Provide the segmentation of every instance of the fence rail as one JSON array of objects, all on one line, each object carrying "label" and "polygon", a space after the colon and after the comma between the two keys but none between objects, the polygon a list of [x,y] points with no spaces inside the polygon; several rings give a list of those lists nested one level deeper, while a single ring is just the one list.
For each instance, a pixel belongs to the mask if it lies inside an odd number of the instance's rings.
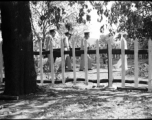
[{"label": "fence rail", "polygon": [[[80,48],[75,48],[75,55],[77,56],[81,56],[79,55],[84,54],[84,50],[80,50]],[[56,53],[57,57],[61,57],[61,51],[60,50],[62,49],[55,49],[54,48],[53,53]],[[112,49],[112,54],[117,54],[115,55],[119,54],[117,55],[121,54],[121,49]],[[101,54],[105,54],[103,53],[107,54],[108,52],[108,50],[106,49],[99,49],[99,53]],[[148,54],[148,50],[138,50],[138,54]],[[133,55],[134,54],[134,50],[125,50],[125,54],[128,54]],[[96,50],[88,50],[87,53],[90,54],[96,54]],[[69,51],[64,51],[64,54],[67,54],[72,55],[73,54],[72,49]],[[42,54],[45,55],[50,54],[50,51],[43,51]],[[34,51],[33,54],[36,55],[40,55],[40,52],[36,51]]]},{"label": "fence rail", "polygon": [[[151,81],[152,69],[152,43],[150,39],[148,45],[148,50],[138,50],[138,42],[139,41],[135,40],[134,48],[136,49],[132,50],[125,50],[124,47],[124,42],[122,39],[122,44],[121,49],[112,49],[111,43],[109,40],[107,49],[99,49],[99,42],[97,39],[96,44],[96,50],[89,50],[88,51],[86,41],[84,50],[80,50],[80,48],[75,48],[75,42],[72,43],[73,48],[68,51],[64,51],[63,42],[61,42],[61,49],[57,49],[53,50],[52,48],[52,44],[50,44],[50,51],[42,51],[42,44],[40,41],[40,51],[34,52],[33,51],[33,55],[40,55],[40,69],[41,67],[40,75],[41,80],[40,81],[42,85],[44,83],[43,76],[43,71],[42,56],[45,55],[52,53],[51,54],[51,71],[54,71],[52,72],[51,73],[51,82],[53,85],[57,82],[55,81],[54,80],[55,75],[54,68],[54,61],[53,54],[57,55],[55,56],[57,57],[61,57],[62,63],[62,83],[65,84],[65,59],[64,54],[70,54],[73,58],[73,67],[74,81],[74,85],[78,80],[76,77],[76,56],[79,56],[84,53],[85,59],[87,61],[87,54],[96,54],[97,73],[97,80],[96,82],[98,87],[100,84],[100,72],[99,74],[100,68],[99,69],[100,63],[100,59],[99,55],[102,54],[107,54],[108,58],[108,75],[109,81],[108,79],[109,85],[109,87],[111,87],[113,82],[117,81],[115,80],[113,80],[112,61],[113,55],[121,55],[122,61],[122,80],[121,78],[122,87],[125,87],[125,83],[127,82],[125,79],[125,54],[132,55],[133,55],[134,59],[135,69],[135,75],[134,84],[135,88],[137,88],[139,83],[141,83],[141,81],[138,81],[138,76],[139,72],[138,67],[139,54],[148,54],[149,71],[148,86],[148,90],[151,91],[152,89]],[[88,62],[85,62],[85,83],[88,84],[88,74],[87,63]],[[2,80],[2,73],[1,75],[0,74]],[[0,72],[1,74],[1,70]]]},{"label": "fence rail", "polygon": [[[76,66],[76,62],[75,57],[77,56],[81,56],[81,54],[84,54],[85,58],[85,79],[85,83],[88,84],[88,80],[87,57],[87,53],[90,54],[96,54],[96,62],[98,67],[97,68],[97,86],[99,86],[100,82],[100,72],[99,74],[100,59],[99,55],[102,54],[107,54],[108,58],[108,71],[109,87],[111,87],[114,80],[113,79],[112,62],[113,55],[121,55],[122,61],[122,77],[121,84],[122,82],[122,87],[125,87],[126,80],[125,79],[125,54],[129,55],[133,55],[135,67],[135,75],[134,84],[135,88],[137,88],[139,83],[138,78],[139,73],[138,66],[139,55],[142,54],[148,54],[149,66],[149,71],[148,86],[148,90],[150,90],[152,89],[151,82],[152,64],[150,61],[152,61],[152,43],[149,39],[148,50],[138,50],[138,42],[139,41],[135,40],[134,48],[136,49],[132,50],[128,50],[124,49],[124,42],[122,39],[122,45],[121,49],[112,49],[111,43],[109,40],[107,49],[99,49],[99,42],[97,39],[96,46],[96,50],[89,50],[88,51],[87,46],[85,42],[85,46],[84,50],[80,50],[80,48],[75,48],[75,43],[72,43],[73,47],[70,51],[64,51],[63,45],[61,43],[61,49],[55,49],[51,54],[56,54],[57,57],[61,57],[62,59],[62,83],[65,84],[65,76],[64,78],[65,70],[64,65],[65,63],[64,58],[64,54],[68,54],[72,56],[73,58],[73,68],[74,80],[74,84],[75,84],[77,80],[76,76],[76,72],[75,70]],[[49,51],[42,52],[43,55],[50,54],[50,52],[51,51]],[[39,55],[39,52],[34,52],[34,55]],[[43,83],[43,80],[40,81]],[[54,84],[54,82],[51,83]],[[53,67],[52,65],[51,67]],[[53,77],[53,74],[52,75]]]}]

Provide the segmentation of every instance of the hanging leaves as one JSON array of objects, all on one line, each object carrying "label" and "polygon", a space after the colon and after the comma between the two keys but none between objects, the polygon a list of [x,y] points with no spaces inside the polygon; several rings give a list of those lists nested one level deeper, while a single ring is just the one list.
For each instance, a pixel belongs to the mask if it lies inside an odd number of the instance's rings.
[{"label": "hanging leaves", "polygon": [[30,1],[34,4],[32,5],[37,5],[38,2],[36,1]]},{"label": "hanging leaves", "polygon": [[104,26],[103,24],[100,28],[100,32],[103,33],[104,31]]},{"label": "hanging leaves", "polygon": [[65,26],[68,31],[72,31],[73,30],[72,23],[66,23]]},{"label": "hanging leaves", "polygon": [[86,15],[86,19],[87,21],[91,21],[91,16],[90,15]]},{"label": "hanging leaves", "polygon": [[[152,28],[152,22],[151,17],[152,17],[151,13],[152,7],[151,8],[152,2],[150,1],[116,1],[115,2],[112,6],[111,10],[111,14],[109,11],[109,18],[108,22],[110,23],[114,23],[115,24],[119,23],[119,25],[117,29],[117,33],[118,32],[126,30],[128,33],[128,37],[133,38],[142,38],[144,37],[148,39],[148,38],[152,38],[151,32]],[[106,10],[104,14],[107,16]],[[148,41],[143,41],[146,42]],[[119,22],[118,20],[119,18]]]}]

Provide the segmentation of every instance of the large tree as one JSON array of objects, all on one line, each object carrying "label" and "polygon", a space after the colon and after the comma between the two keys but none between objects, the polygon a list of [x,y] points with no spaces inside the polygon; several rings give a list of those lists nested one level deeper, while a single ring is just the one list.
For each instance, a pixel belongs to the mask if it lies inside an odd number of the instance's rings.
[{"label": "large tree", "polygon": [[1,15],[2,23],[1,28],[2,26],[2,33],[3,43],[2,47],[4,63],[5,81],[5,87],[4,94],[7,95],[16,95],[16,96],[28,94],[33,93],[36,91],[36,74],[34,66],[33,49],[33,45],[31,28],[30,17],[31,19],[31,14],[28,1],[26,2],[10,1],[12,2],[2,2],[0,3]]}]

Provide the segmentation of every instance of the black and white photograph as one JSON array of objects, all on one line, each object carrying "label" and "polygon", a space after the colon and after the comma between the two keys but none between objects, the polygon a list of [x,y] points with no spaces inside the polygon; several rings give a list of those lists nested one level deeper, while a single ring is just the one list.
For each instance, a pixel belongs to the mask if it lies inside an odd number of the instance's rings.
[{"label": "black and white photograph", "polygon": [[152,1],[0,1],[0,119],[151,119],[152,117]]}]

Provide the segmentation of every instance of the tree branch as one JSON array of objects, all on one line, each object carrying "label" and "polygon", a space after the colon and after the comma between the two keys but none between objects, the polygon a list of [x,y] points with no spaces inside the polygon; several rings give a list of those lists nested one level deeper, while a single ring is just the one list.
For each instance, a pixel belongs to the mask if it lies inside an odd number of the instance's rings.
[{"label": "tree branch", "polygon": [[33,6],[32,4],[31,6],[35,14],[39,14],[37,15],[41,16],[40,12],[34,7]]},{"label": "tree branch", "polygon": [[31,28],[32,28],[34,33],[37,37],[40,42],[40,37],[37,33],[34,27],[32,18],[30,18],[31,24]]},{"label": "tree branch", "polygon": [[67,18],[74,14],[75,13],[77,12],[74,12],[69,15],[61,19],[63,19],[63,21]]}]

